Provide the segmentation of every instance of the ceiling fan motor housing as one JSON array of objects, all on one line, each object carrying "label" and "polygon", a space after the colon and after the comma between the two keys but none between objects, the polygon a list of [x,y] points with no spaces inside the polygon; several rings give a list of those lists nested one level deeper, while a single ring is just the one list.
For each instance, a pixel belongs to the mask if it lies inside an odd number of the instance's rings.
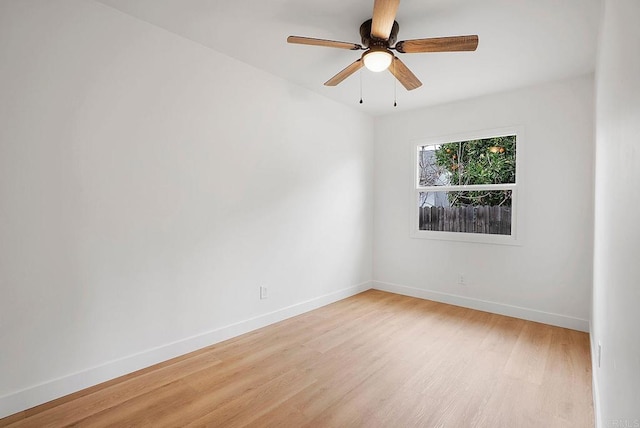
[{"label": "ceiling fan motor housing", "polygon": [[394,22],[388,40],[384,40],[373,38],[372,39],[371,34],[372,18],[363,23],[360,27],[360,33],[361,37],[362,45],[367,48],[375,46],[379,46],[387,48],[392,46],[396,43],[397,39],[397,35],[399,30],[399,25],[395,20]]}]

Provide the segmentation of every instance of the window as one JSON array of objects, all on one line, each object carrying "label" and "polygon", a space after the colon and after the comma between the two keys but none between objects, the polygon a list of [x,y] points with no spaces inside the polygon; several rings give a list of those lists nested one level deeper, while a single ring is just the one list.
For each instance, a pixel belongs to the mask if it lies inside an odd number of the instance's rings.
[{"label": "window", "polygon": [[495,130],[490,132],[479,133],[463,136],[443,138],[419,143],[416,148],[414,193],[412,201],[412,236],[416,237],[498,243],[515,243],[516,235],[517,167],[516,147],[519,139],[516,130]]}]

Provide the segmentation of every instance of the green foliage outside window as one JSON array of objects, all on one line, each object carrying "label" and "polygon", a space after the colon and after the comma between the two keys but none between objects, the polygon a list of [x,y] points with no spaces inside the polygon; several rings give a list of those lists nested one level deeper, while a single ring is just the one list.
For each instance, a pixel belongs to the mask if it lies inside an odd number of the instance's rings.
[{"label": "green foliage outside window", "polygon": [[[491,138],[448,143],[442,144],[439,149],[435,150],[435,163],[443,170],[448,172],[450,185],[474,185],[515,183],[516,157],[516,136],[504,136]],[[452,206],[511,206],[511,191],[505,190],[495,191],[486,191],[449,192],[449,201]]]}]

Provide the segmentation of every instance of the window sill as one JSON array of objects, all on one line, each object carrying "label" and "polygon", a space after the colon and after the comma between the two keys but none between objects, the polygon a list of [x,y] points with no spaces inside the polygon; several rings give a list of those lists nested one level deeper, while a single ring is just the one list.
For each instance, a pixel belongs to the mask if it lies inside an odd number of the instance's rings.
[{"label": "window sill", "polygon": [[411,238],[418,239],[438,240],[475,243],[497,245],[522,246],[521,240],[517,239],[515,235],[496,235],[456,232],[446,232],[419,230],[414,230],[411,234]]}]

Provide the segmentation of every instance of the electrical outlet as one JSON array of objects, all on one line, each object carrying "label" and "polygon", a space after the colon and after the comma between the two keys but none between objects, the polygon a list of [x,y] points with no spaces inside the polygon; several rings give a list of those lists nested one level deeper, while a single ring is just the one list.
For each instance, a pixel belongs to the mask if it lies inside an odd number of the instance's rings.
[{"label": "electrical outlet", "polygon": [[464,273],[459,273],[458,278],[458,284],[461,285],[466,285],[466,281]]},{"label": "electrical outlet", "polygon": [[268,297],[268,290],[266,286],[260,286],[260,299],[267,299]]}]

